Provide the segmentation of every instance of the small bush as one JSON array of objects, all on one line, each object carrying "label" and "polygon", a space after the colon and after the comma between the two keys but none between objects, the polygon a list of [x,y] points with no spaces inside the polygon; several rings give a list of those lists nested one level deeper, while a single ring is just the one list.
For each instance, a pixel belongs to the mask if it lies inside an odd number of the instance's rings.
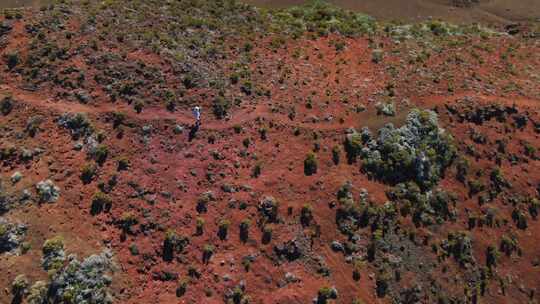
[{"label": "small bush", "polygon": [[228,235],[228,229],[230,225],[231,224],[229,220],[224,219],[220,221],[218,226],[218,235],[221,240],[226,240]]},{"label": "small bush", "polygon": [[188,282],[187,280],[182,280],[179,284],[177,288],[176,289],[176,295],[177,297],[181,297],[184,296],[187,290]]},{"label": "small bush", "polygon": [[270,226],[266,225],[263,228],[262,238],[262,242],[263,244],[267,244],[271,242],[272,238],[273,230]]},{"label": "small bush", "polygon": [[185,249],[185,248],[189,243],[189,239],[186,237],[177,235],[174,231],[168,230],[165,235],[165,238],[163,244],[163,250],[162,254],[163,260],[168,262],[172,261],[176,253],[182,253]]},{"label": "small bush", "polygon": [[58,236],[51,239],[46,240],[42,248],[42,251],[44,255],[49,255],[52,253],[60,251],[64,249],[64,243],[63,238],[62,238]]},{"label": "small bush", "polygon": [[88,184],[91,183],[96,174],[97,170],[96,166],[92,164],[87,164],[82,168],[81,172],[81,176],[80,177],[84,184]]},{"label": "small bush", "polygon": [[208,244],[203,247],[203,262],[204,264],[208,264],[215,250],[213,245]]},{"label": "small bush", "polygon": [[202,235],[204,231],[205,220],[203,218],[199,217],[198,217],[196,221],[196,235]]},{"label": "small bush", "polygon": [[11,70],[15,68],[19,63],[20,62],[19,55],[18,53],[9,53],[5,55],[6,57],[6,63],[8,67],[9,70]]},{"label": "small bush", "polygon": [[486,266],[491,269],[492,268],[497,266],[497,261],[499,254],[498,250],[493,246],[488,246],[486,250]]},{"label": "small bush", "polygon": [[109,154],[108,147],[104,145],[99,145],[95,151],[94,153],[94,157],[96,161],[99,165],[103,165],[105,162]]},{"label": "small bush", "polygon": [[231,105],[230,101],[221,96],[220,96],[214,100],[213,107],[213,112],[217,119],[222,119],[226,116]]},{"label": "small bush", "polygon": [[136,113],[140,114],[142,112],[144,107],[144,103],[142,101],[138,100],[134,103],[134,109],[136,112]]},{"label": "small bush", "polygon": [[124,157],[120,158],[119,158],[117,162],[117,170],[119,171],[123,171],[129,169],[130,163],[128,158]]},{"label": "small bush", "polygon": [[262,167],[261,163],[257,163],[253,168],[251,176],[254,178],[258,178],[261,175]]},{"label": "small bush", "polygon": [[340,158],[341,150],[339,146],[334,146],[332,150],[332,159],[335,165],[338,165],[340,162]]},{"label": "small bush", "polygon": [[249,228],[251,224],[251,222],[249,219],[245,219],[241,222],[240,227],[240,239],[244,242],[246,242],[249,237]]},{"label": "small bush", "polygon": [[313,218],[313,208],[310,204],[306,204],[302,207],[301,212],[300,221],[303,226],[309,226]]},{"label": "small bush", "polygon": [[5,116],[9,114],[10,114],[13,109],[14,105],[14,101],[13,101],[12,97],[8,96],[6,97],[4,97],[0,103],[0,112]]},{"label": "small bush", "polygon": [[321,287],[318,292],[317,303],[324,304],[328,302],[328,300],[333,299],[337,299],[337,290],[336,292],[335,288],[325,287]]},{"label": "small bush", "polygon": [[112,200],[104,193],[100,191],[96,193],[95,193],[92,199],[91,208],[91,214],[95,216],[96,215],[100,214],[102,212],[109,212],[112,206]]},{"label": "small bush", "polygon": [[14,296],[12,302],[11,301],[12,304],[17,303],[22,303],[22,300],[25,293],[29,286],[29,284],[28,280],[25,275],[21,274],[16,277],[12,283],[11,289]]},{"label": "small bush", "polygon": [[309,152],[311,153],[308,153],[304,161],[304,171],[305,175],[310,176],[317,173],[317,168],[318,166],[316,156],[313,152]]}]

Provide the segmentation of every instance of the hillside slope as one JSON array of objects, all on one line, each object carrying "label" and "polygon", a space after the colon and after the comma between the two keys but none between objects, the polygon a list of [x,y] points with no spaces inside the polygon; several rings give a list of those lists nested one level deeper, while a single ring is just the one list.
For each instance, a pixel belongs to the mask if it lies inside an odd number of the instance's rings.
[{"label": "hillside slope", "polygon": [[[376,22],[365,15],[345,11],[319,2],[284,10],[264,11],[233,1],[170,1],[116,0],[97,3],[62,3],[35,10],[8,10],[0,19],[0,98],[0,270],[0,303],[491,303],[537,303],[540,267],[539,222],[540,148],[540,51],[538,24],[525,24],[512,30],[452,25],[437,21],[406,25]],[[191,108],[203,106],[202,126],[194,126]]]}]

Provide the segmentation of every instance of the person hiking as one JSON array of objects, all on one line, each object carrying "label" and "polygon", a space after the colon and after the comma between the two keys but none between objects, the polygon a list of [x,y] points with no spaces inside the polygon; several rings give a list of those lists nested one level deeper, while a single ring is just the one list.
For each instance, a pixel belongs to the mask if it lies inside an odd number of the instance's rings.
[{"label": "person hiking", "polygon": [[198,105],[193,108],[193,114],[195,118],[196,121],[195,124],[197,127],[200,126],[201,120],[201,109]]}]

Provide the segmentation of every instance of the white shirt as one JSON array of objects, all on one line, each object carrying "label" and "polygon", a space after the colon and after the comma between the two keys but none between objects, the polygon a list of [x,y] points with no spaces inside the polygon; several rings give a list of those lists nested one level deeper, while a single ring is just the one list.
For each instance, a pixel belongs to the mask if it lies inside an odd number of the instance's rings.
[{"label": "white shirt", "polygon": [[201,112],[201,108],[199,106],[195,106],[193,109],[193,115],[195,116],[196,120],[200,120]]}]

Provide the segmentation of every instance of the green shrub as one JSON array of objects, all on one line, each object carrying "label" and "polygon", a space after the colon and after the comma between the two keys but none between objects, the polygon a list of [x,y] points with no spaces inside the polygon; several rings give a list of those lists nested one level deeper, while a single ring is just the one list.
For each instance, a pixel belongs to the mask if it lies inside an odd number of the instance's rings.
[{"label": "green shrub", "polygon": [[196,235],[202,235],[204,231],[205,220],[203,218],[199,217],[198,217],[196,221]]},{"label": "green shrub", "polygon": [[318,166],[316,156],[313,152],[309,152],[311,153],[308,153],[304,161],[304,171],[305,175],[310,176],[317,173],[317,168]]},{"label": "green shrub", "polygon": [[347,155],[348,162],[351,164],[355,162],[357,158],[360,154],[363,146],[363,143],[361,134],[354,132],[356,133],[348,134],[347,136],[344,143],[345,151]]},{"label": "green shrub", "polygon": [[516,252],[519,250],[518,243],[518,242],[515,236],[511,235],[503,235],[501,239],[500,246],[500,251],[504,252],[507,256],[511,256],[512,252]]},{"label": "green shrub", "polygon": [[261,175],[262,167],[261,163],[260,162],[256,164],[253,168],[251,176],[255,178],[257,178]]},{"label": "green shrub", "polygon": [[340,158],[341,150],[339,146],[334,146],[332,149],[332,159],[335,165],[338,165],[340,162]]},{"label": "green shrub", "polygon": [[123,171],[129,169],[130,163],[129,159],[125,157],[122,157],[118,159],[117,164],[117,170],[119,171]]},{"label": "green shrub", "polygon": [[486,266],[490,269],[497,266],[497,261],[499,254],[498,250],[493,246],[488,246],[486,250]]},{"label": "green shrub", "polygon": [[102,212],[109,212],[112,206],[112,201],[109,197],[109,196],[104,193],[100,191],[96,193],[95,193],[92,199],[91,208],[91,214],[95,216],[96,215],[100,214]]},{"label": "green shrub", "polygon": [[213,254],[215,249],[213,245],[209,244],[208,244],[203,247],[203,262],[204,264],[208,264]]},{"label": "green shrub", "polygon": [[94,158],[96,162],[100,165],[103,165],[104,163],[107,159],[109,153],[108,148],[107,146],[103,145],[99,145],[94,152]]},{"label": "green shrub", "polygon": [[271,242],[272,238],[273,229],[269,225],[265,225],[263,228],[262,238],[262,242],[263,244],[267,244]]},{"label": "green shrub", "polygon": [[227,114],[231,106],[231,102],[223,97],[219,96],[214,100],[213,105],[213,113],[216,117],[218,119],[224,119]]},{"label": "green shrub", "polygon": [[19,63],[20,62],[19,55],[19,54],[15,52],[13,53],[9,53],[5,55],[6,57],[6,63],[8,67],[9,70],[11,70],[15,68]]},{"label": "green shrub", "polygon": [[64,250],[64,241],[62,237],[58,236],[55,237],[47,240],[46,240],[42,248],[42,252],[44,256],[47,256],[55,253]]},{"label": "green shrub", "polygon": [[143,110],[144,106],[144,102],[143,102],[139,100],[137,100],[134,104],[134,109],[136,112],[136,113],[140,114]]},{"label": "green shrub", "polygon": [[24,274],[21,274],[16,277],[12,283],[11,289],[12,291],[13,297],[12,304],[21,303],[24,295],[27,290],[29,286],[29,284],[28,280]]},{"label": "green shrub", "polygon": [[181,253],[185,250],[186,246],[190,243],[188,238],[184,236],[180,236],[176,234],[177,233],[171,230],[168,230],[165,235],[165,238],[163,244],[163,250],[162,254],[163,260],[168,262],[172,261],[176,253]]},{"label": "green shrub", "polygon": [[13,111],[14,103],[13,98],[10,96],[6,96],[8,97],[4,97],[0,102],[0,113],[1,113],[5,116],[11,113],[12,109]]},{"label": "green shrub", "polygon": [[251,222],[249,219],[245,219],[241,222],[240,227],[240,239],[244,242],[246,242],[248,240],[249,236],[249,228],[251,224]]},{"label": "green shrub", "polygon": [[391,274],[389,270],[386,269],[382,269],[376,276],[376,292],[378,297],[381,298],[385,297],[387,293],[391,279]]},{"label": "green shrub", "polygon": [[313,218],[313,207],[309,204],[305,204],[302,208],[301,210],[300,221],[303,226],[309,226]]},{"label": "green shrub", "polygon": [[176,289],[176,295],[177,297],[181,297],[184,296],[187,290],[188,282],[187,280],[184,280],[180,281]]},{"label": "green shrub", "polygon": [[317,303],[325,304],[326,303],[331,299],[337,299],[338,296],[336,291],[335,288],[327,287],[321,287],[318,292]]},{"label": "green shrub", "polygon": [[230,225],[231,224],[229,220],[225,219],[223,219],[219,222],[218,229],[218,235],[221,240],[226,240],[228,235],[228,229]]}]

